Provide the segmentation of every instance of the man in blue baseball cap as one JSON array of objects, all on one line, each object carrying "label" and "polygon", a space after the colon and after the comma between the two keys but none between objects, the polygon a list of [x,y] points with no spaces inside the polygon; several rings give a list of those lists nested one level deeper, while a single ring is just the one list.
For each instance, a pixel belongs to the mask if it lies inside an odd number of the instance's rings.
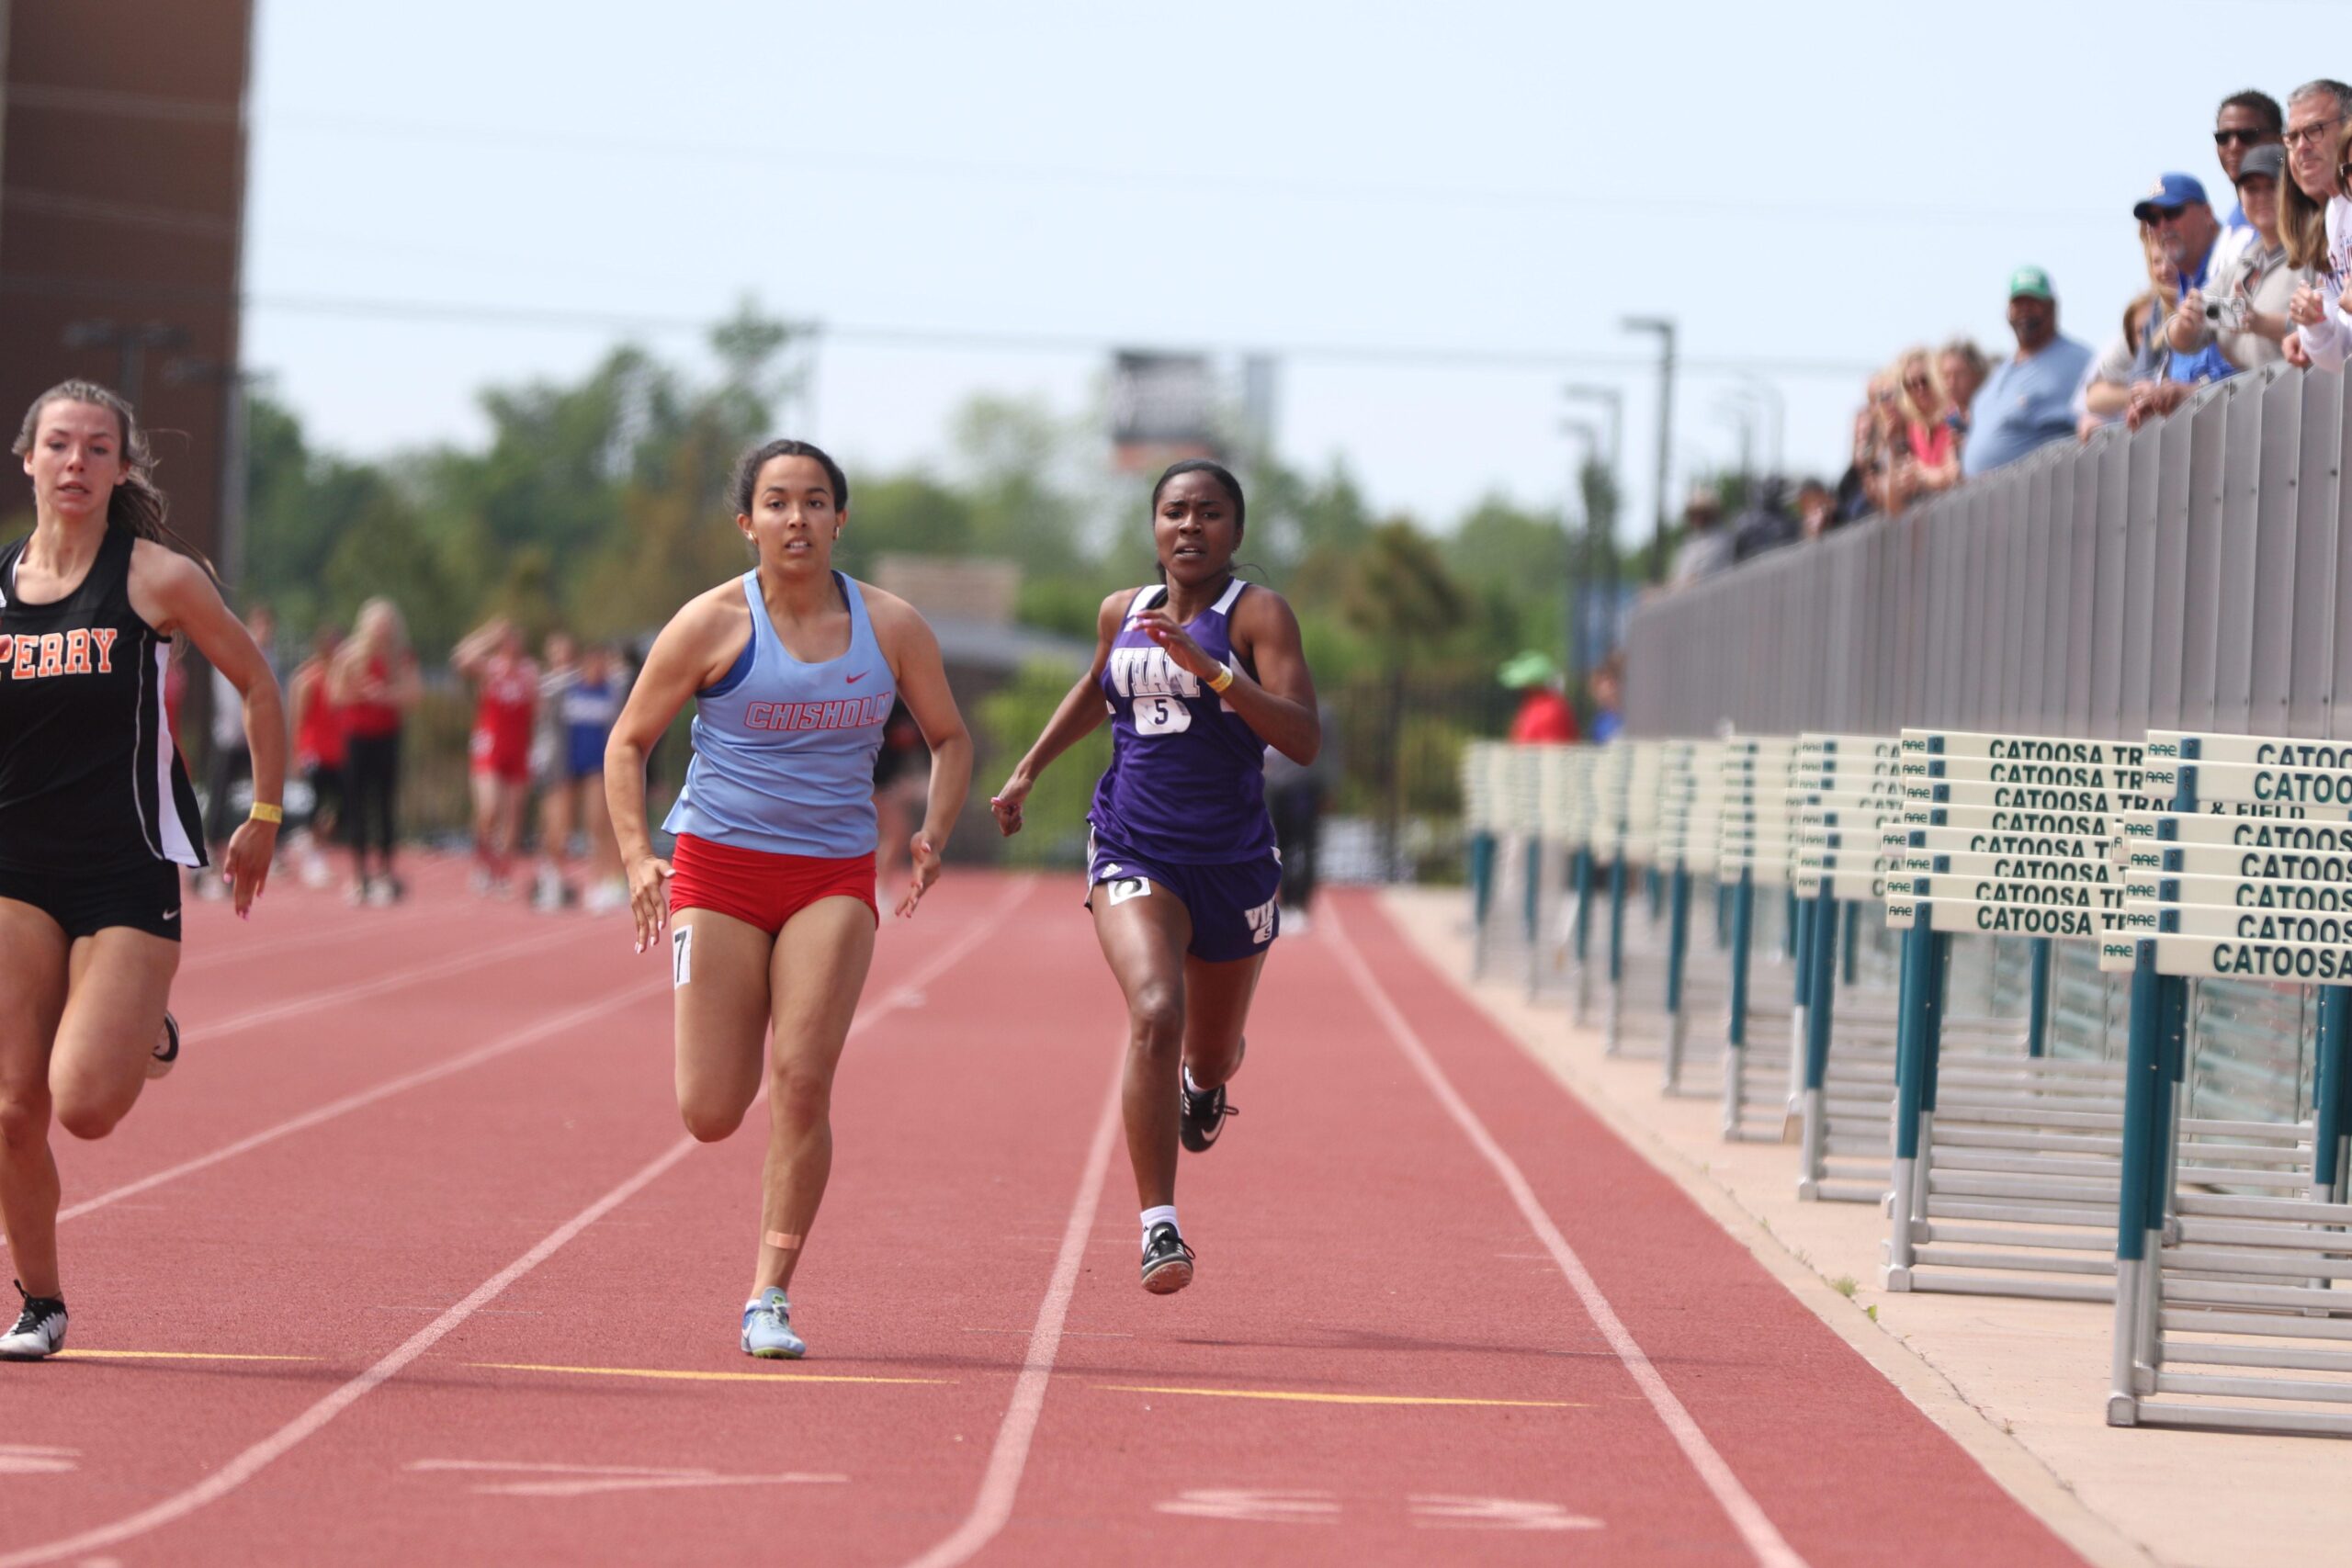
[{"label": "man in blue baseball cap", "polygon": [[[2221,231],[2200,182],[2185,173],[2165,173],[2132,208],[2134,217],[2151,225],[2177,277],[2182,310],[2200,309],[2213,248]],[[2174,353],[2168,360],[2165,380],[2135,389],[2126,421],[2135,430],[2147,418],[2170,413],[2199,384],[2233,375],[2234,367],[2211,343],[2193,354]]]},{"label": "man in blue baseball cap", "polygon": [[1969,434],[1962,450],[1962,471],[1970,479],[2016,461],[2042,446],[2074,434],[2073,395],[2093,356],[2086,345],[2058,335],[2057,303],[2048,273],[2035,265],[2018,267],[2010,276],[2007,321],[2018,344],[2017,355],[1996,367],[1976,395],[1969,414]]}]

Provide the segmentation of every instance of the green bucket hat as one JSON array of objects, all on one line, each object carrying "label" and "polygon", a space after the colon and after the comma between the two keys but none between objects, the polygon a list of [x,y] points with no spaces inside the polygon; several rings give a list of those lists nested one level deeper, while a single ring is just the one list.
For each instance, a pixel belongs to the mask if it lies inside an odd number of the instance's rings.
[{"label": "green bucket hat", "polygon": [[1509,689],[1521,689],[1552,683],[1559,678],[1559,667],[1549,655],[1540,650],[1529,649],[1520,652],[1503,664],[1497,675],[1500,684]]}]

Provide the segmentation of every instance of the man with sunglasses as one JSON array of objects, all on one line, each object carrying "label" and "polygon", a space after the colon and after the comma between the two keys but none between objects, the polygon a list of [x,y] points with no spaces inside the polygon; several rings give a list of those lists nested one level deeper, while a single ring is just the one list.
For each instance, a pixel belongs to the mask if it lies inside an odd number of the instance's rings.
[{"label": "man with sunglasses", "polygon": [[[2200,182],[2183,173],[2166,173],[2133,208],[2133,216],[2151,226],[2177,279],[2177,299],[2200,305],[2220,230]],[[2193,354],[2176,351],[2168,356],[2164,378],[2134,386],[2126,415],[2127,425],[2136,430],[2147,420],[2165,416],[2177,409],[2199,385],[2235,374],[2235,368],[2211,341]]]},{"label": "man with sunglasses", "polygon": [[[2233,94],[2219,106],[2213,137],[2219,160],[2233,188],[2236,188],[2245,155],[2255,148],[2282,141],[2285,114],[2276,100],[2255,89]],[[2222,219],[2222,231],[2212,255],[2211,270],[2217,277],[2241,257],[2247,246],[2260,242],[2240,202]]]}]

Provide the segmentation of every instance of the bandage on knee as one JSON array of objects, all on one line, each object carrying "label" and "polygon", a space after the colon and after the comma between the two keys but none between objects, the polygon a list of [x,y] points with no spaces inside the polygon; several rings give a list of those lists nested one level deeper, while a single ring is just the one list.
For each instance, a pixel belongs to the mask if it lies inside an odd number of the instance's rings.
[{"label": "bandage on knee", "polygon": [[771,1231],[764,1234],[763,1241],[768,1247],[782,1250],[796,1250],[802,1247],[804,1235]]}]

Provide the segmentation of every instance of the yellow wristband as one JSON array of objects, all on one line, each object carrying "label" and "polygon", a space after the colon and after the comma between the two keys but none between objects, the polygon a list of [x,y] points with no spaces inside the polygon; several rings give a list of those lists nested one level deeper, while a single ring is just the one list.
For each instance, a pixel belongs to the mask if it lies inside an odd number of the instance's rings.
[{"label": "yellow wristband", "polygon": [[282,807],[278,805],[254,802],[249,810],[249,819],[276,824],[282,824],[284,814]]},{"label": "yellow wristband", "polygon": [[1220,662],[1218,674],[1209,679],[1206,683],[1212,693],[1222,694],[1231,686],[1236,676],[1231,665]]}]

